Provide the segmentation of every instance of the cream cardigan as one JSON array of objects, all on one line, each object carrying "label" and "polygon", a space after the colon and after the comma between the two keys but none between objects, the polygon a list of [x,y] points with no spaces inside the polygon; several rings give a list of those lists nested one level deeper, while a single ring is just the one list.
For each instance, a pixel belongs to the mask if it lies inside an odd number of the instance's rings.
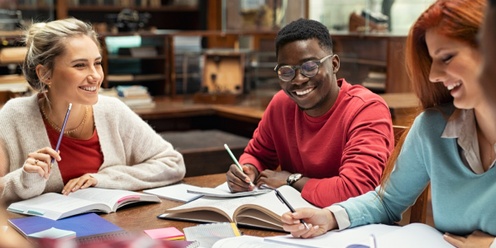
[{"label": "cream cardigan", "polygon": [[[99,96],[98,103],[93,106],[95,123],[104,160],[98,172],[91,175],[98,180],[96,187],[135,190],[161,186],[173,183],[183,179],[186,171],[182,155],[176,150],[135,113],[119,100],[113,97]],[[45,192],[61,192],[64,185],[56,161],[48,181],[37,174],[25,172],[22,167],[29,153],[50,145],[47,133],[41,115],[36,95],[28,97],[23,97],[12,99],[5,104],[0,111],[0,141],[8,157],[9,166],[7,174],[1,178],[3,185],[1,192],[1,199],[8,202],[34,197]]]}]

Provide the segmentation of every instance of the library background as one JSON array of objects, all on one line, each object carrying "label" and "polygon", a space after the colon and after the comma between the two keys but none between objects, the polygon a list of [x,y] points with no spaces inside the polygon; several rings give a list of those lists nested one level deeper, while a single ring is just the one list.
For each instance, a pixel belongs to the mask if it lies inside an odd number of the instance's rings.
[{"label": "library background", "polygon": [[[411,0],[334,0],[332,5],[322,0],[241,0],[237,1],[219,0],[17,0],[0,2],[0,35],[2,40],[0,62],[0,90],[18,94],[28,87],[18,83],[22,81],[18,65],[23,58],[22,45],[18,38],[23,26],[30,22],[75,17],[93,24],[100,36],[103,47],[105,79],[103,89],[128,88],[123,86],[144,86],[152,97],[161,96],[173,97],[187,95],[202,95],[199,93],[244,95],[254,92],[269,96],[278,89],[277,80],[272,69],[276,65],[273,40],[277,31],[288,22],[302,17],[319,20],[329,27],[335,43],[335,52],[341,57],[342,65],[338,76],[347,78],[352,84],[362,84],[379,93],[397,93],[410,91],[408,82],[402,62],[402,53],[407,29],[419,13],[433,1]],[[196,97],[207,102],[210,97]],[[397,15],[393,13],[407,13],[411,15]],[[9,98],[3,95],[3,101]]]}]

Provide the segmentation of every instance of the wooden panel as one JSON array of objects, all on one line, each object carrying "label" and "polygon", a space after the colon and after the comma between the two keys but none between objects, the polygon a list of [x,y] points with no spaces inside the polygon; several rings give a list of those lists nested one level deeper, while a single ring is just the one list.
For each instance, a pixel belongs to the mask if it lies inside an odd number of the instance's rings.
[{"label": "wooden panel", "polygon": [[412,92],[411,84],[406,72],[405,61],[405,45],[406,39],[401,37],[394,37],[389,39],[388,47],[388,51],[387,64],[388,64],[387,71],[386,92],[393,93]]},{"label": "wooden panel", "polygon": [[[168,141],[183,155],[186,166],[186,177],[210,174],[223,173],[227,172],[233,161],[225,149],[223,145],[227,143],[237,159],[241,155],[249,140],[248,138],[229,133],[219,130],[213,129],[215,130],[193,130],[178,132],[163,132],[159,134]],[[210,142],[200,142],[207,140]]]},{"label": "wooden panel", "polygon": [[203,80],[203,85],[208,88],[208,93],[227,93],[240,94],[243,92],[244,70],[244,54],[235,52],[223,53],[225,52],[213,52],[211,53],[205,54],[205,62]]}]

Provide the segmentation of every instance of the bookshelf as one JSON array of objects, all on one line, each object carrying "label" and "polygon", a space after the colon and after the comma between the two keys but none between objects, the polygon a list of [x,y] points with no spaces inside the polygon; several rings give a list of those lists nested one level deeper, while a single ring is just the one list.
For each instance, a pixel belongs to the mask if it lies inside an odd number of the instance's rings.
[{"label": "bookshelf", "polygon": [[[167,85],[170,85],[169,76],[170,67],[168,66],[169,52],[168,39],[167,35],[163,35],[147,32],[142,32],[138,33],[100,34],[100,41],[102,45],[103,67],[106,76],[102,85],[103,88],[111,88],[120,85],[133,85],[137,84],[147,87],[152,96],[161,96],[170,94]],[[120,39],[125,46],[119,46]]]},{"label": "bookshelf", "polygon": [[341,62],[341,66],[337,75],[344,78],[350,83],[367,85],[374,91],[378,93],[398,93],[411,92],[410,83],[406,71],[404,60],[404,55],[406,35],[351,33],[346,32],[340,33],[331,33],[334,45],[334,52],[339,55]]},{"label": "bookshelf", "polygon": [[138,11],[140,13],[147,13],[151,15],[146,26],[161,29],[170,29],[193,30],[203,29],[206,22],[206,7],[207,1],[183,1],[161,0],[56,0],[56,18],[61,19],[69,17],[75,17],[82,20],[94,23],[105,23],[111,25],[109,17],[117,15],[122,9],[127,8]]}]

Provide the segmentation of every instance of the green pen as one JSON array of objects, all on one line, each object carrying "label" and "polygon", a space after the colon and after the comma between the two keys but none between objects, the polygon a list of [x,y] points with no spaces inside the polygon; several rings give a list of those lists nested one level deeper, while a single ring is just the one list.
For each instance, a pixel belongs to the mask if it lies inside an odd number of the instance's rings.
[{"label": "green pen", "polygon": [[[239,163],[238,161],[230,149],[227,144],[224,144],[224,146],[227,151],[231,157],[232,159],[235,163],[238,169],[244,174],[242,167]],[[253,183],[253,182],[250,181],[250,185],[254,187],[255,187]]]}]

